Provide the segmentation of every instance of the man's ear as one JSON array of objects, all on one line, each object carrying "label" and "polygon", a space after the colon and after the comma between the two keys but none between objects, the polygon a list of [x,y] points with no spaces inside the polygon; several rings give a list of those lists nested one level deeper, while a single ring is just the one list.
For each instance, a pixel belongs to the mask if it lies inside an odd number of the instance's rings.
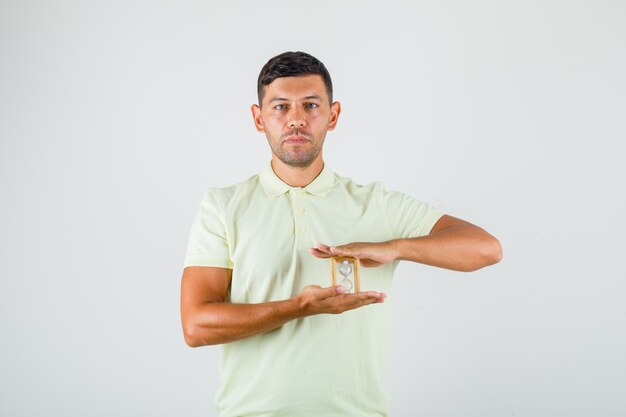
[{"label": "man's ear", "polygon": [[261,109],[259,105],[255,104],[251,105],[251,109],[255,126],[258,132],[264,132],[264,128],[263,121],[261,115]]},{"label": "man's ear", "polygon": [[331,104],[330,110],[330,114],[328,128],[329,131],[334,130],[337,124],[339,116],[341,111],[341,107],[340,102],[336,101]]}]

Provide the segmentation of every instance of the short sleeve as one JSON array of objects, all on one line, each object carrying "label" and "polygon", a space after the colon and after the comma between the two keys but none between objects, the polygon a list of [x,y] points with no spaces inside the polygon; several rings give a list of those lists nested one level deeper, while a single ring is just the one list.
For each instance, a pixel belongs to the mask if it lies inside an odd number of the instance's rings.
[{"label": "short sleeve", "polygon": [[224,211],[221,203],[214,190],[209,190],[202,199],[197,213],[191,228],[184,264],[185,267],[190,266],[206,266],[227,268],[232,269],[234,264],[230,258],[228,241],[224,219]]},{"label": "short sleeve", "polygon": [[444,214],[443,211],[428,204],[417,200],[410,196],[394,191],[385,191],[383,195],[383,201],[384,207],[393,235],[397,238],[406,238],[423,236],[428,235],[435,224]]}]

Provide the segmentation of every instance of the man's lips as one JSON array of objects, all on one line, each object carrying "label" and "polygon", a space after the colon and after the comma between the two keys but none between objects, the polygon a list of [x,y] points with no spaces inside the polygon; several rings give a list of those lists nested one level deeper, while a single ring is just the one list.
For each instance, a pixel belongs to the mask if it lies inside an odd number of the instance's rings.
[{"label": "man's lips", "polygon": [[307,137],[299,135],[293,135],[286,138],[285,142],[289,144],[302,144],[306,143],[310,141]]}]

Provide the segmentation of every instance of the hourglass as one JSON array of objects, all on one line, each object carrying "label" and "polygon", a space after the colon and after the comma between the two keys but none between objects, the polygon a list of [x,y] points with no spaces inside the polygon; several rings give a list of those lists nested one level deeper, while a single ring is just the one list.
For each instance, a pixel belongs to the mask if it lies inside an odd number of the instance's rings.
[{"label": "hourglass", "polygon": [[358,263],[358,259],[351,257],[332,257],[331,265],[332,265],[331,275],[332,279],[332,286],[341,285],[346,289],[346,293],[360,292],[360,285]]}]

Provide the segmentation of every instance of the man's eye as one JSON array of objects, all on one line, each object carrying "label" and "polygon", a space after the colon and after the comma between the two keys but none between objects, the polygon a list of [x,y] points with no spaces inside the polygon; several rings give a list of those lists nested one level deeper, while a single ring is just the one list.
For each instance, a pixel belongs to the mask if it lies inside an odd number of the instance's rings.
[{"label": "man's eye", "polygon": [[279,104],[274,107],[277,110],[283,110],[287,107],[283,104]]},{"label": "man's eye", "polygon": [[314,109],[318,107],[318,104],[314,103],[308,103],[304,106],[309,109]]}]

